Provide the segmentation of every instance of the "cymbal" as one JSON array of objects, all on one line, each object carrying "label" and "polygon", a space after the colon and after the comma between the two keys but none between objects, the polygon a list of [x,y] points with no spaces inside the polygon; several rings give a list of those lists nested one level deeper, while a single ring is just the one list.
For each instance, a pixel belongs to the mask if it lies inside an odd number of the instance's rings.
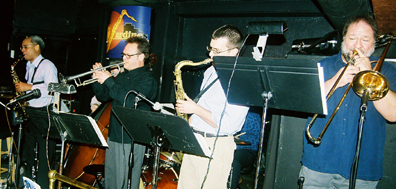
[{"label": "cymbal", "polygon": [[168,160],[175,162],[173,163],[181,164],[181,162],[180,158],[178,158],[176,154],[172,152],[173,153],[167,152],[161,152],[161,155],[165,156],[167,159]]},{"label": "cymbal", "polygon": [[236,138],[234,138],[235,143],[238,145],[251,145],[251,143],[249,142],[244,141]]}]

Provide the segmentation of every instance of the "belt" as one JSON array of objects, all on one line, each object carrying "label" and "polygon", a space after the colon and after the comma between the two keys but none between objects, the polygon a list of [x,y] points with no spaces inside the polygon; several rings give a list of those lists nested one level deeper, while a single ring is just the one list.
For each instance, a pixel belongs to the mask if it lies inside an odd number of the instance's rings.
[{"label": "belt", "polygon": [[[204,137],[216,137],[217,135],[212,133],[209,133],[197,130],[193,128],[192,127],[192,131],[195,133],[202,135]],[[230,135],[218,135],[219,138],[220,137],[227,137]]]}]

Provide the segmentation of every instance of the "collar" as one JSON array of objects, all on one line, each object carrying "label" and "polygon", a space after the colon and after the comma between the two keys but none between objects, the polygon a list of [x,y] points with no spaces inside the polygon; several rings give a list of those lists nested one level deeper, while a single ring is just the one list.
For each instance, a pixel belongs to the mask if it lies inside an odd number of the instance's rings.
[{"label": "collar", "polygon": [[28,61],[27,64],[28,67],[37,67],[41,60],[45,58],[40,54],[33,62]]},{"label": "collar", "polygon": [[209,75],[213,73],[214,72],[216,72],[216,70],[214,66],[212,64],[210,67],[209,66],[205,72],[206,75]]},{"label": "collar", "polygon": [[147,67],[145,66],[140,66],[142,67],[138,67],[134,69],[130,70],[125,69],[124,73],[125,72],[134,72],[145,71]]}]

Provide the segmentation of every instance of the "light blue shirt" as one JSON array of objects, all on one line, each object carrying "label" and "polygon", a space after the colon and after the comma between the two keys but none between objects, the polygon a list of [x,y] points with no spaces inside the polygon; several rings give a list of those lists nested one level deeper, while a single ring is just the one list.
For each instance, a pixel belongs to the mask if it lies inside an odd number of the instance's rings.
[{"label": "light blue shirt", "polygon": [[[48,105],[46,104],[51,104],[53,100],[53,96],[49,95],[48,92],[48,84],[51,83],[58,83],[57,70],[55,66],[50,60],[46,59],[40,54],[33,62],[28,61],[26,65],[26,69],[25,80],[26,78],[28,84],[32,84],[33,83],[32,90],[37,89],[39,89],[41,93],[41,97],[36,99],[29,100],[29,105],[32,107],[43,107]],[[37,82],[41,82],[44,81],[44,83],[38,84],[33,84]],[[34,73],[34,69],[38,66],[35,75]],[[32,81],[33,73],[34,77]],[[40,62],[43,59],[44,59],[41,63]],[[41,64],[38,67],[39,63]],[[30,91],[26,92],[29,93]]]},{"label": "light blue shirt", "polygon": [[[232,135],[242,129],[249,107],[245,106],[236,105],[228,104],[224,91],[221,85],[220,80],[218,80],[202,95],[197,104],[209,111],[212,112],[213,119],[218,127],[216,128],[212,126],[202,119],[202,118],[195,114],[191,115],[191,125],[194,129],[205,132],[209,133],[216,134],[219,127],[220,127],[219,135]],[[202,90],[218,77],[215,68],[212,66],[205,71],[203,81],[201,86],[201,90]],[[225,105],[226,107],[223,117],[222,115]],[[220,123],[220,118],[221,120],[221,126]]]}]

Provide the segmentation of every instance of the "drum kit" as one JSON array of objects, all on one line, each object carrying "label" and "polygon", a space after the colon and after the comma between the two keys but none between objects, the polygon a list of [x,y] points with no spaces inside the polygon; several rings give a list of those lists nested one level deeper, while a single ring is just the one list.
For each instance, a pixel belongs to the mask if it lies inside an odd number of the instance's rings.
[{"label": "drum kit", "polygon": [[[158,173],[158,177],[157,188],[162,189],[176,189],[179,175],[180,168],[183,156],[183,153],[179,152],[163,151],[160,154],[160,163]],[[145,160],[146,164],[142,166],[141,181],[139,189],[151,189],[152,187],[151,185],[153,177],[152,175],[153,171],[153,167],[149,166],[150,165],[150,161],[153,156],[150,149],[148,149],[148,153],[146,153]]]},{"label": "drum kit", "polygon": [[[158,173],[158,181],[157,188],[162,189],[176,189],[179,177],[180,168],[184,154],[182,152],[162,151],[160,154],[160,161]],[[138,189],[150,189],[152,188],[151,184],[152,180],[153,167],[149,165],[151,165],[150,160],[151,162],[154,156],[150,148],[148,149],[145,157],[145,162],[142,168],[140,188]],[[236,144],[241,145],[250,145],[251,143],[235,138]]]}]

